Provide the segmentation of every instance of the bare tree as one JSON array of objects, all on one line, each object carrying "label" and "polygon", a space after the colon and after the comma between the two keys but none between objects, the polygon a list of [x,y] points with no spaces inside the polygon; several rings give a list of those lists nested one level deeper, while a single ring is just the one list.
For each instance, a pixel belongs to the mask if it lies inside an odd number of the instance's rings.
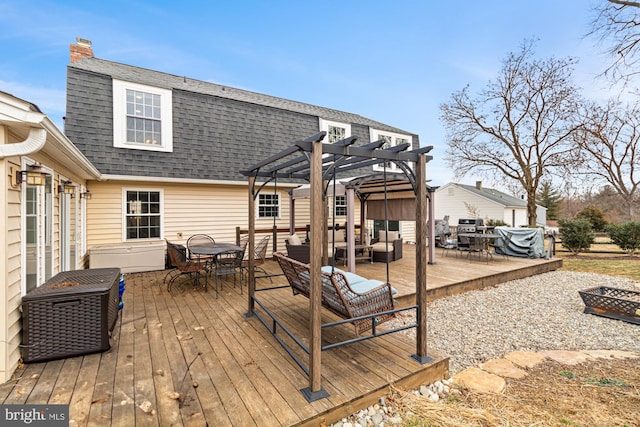
[{"label": "bare tree", "polygon": [[526,41],[519,52],[509,54],[503,64],[498,78],[492,82],[473,99],[469,93],[469,86],[453,94],[449,102],[441,105],[441,117],[447,130],[447,151],[446,160],[458,178],[472,171],[518,182],[527,197],[527,212],[530,226],[536,226],[536,195],[541,179],[555,168],[563,167],[573,157],[571,136],[580,125],[574,123],[577,107],[582,103],[577,87],[572,84],[573,58],[540,60],[534,59],[533,42]]},{"label": "bare tree", "polygon": [[596,15],[592,22],[591,30],[587,35],[596,37],[604,44],[608,46],[605,51],[613,57],[613,63],[606,68],[603,74],[611,78],[615,82],[621,81],[625,83],[634,76],[640,72],[637,67],[640,60],[640,1],[608,0],[595,8]]},{"label": "bare tree", "polygon": [[575,139],[581,150],[581,173],[585,173],[610,185],[623,200],[630,219],[635,219],[634,206],[638,198],[640,179],[640,126],[640,106],[637,102],[631,105],[624,105],[618,101],[611,100],[604,106],[594,104],[588,111],[584,126],[580,131],[574,134]]}]

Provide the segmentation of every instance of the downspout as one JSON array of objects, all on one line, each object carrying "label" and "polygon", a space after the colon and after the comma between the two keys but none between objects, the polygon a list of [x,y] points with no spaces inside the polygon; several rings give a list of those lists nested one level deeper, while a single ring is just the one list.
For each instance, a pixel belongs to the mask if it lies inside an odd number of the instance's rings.
[{"label": "downspout", "polygon": [[42,128],[37,128],[31,127],[27,138],[23,141],[18,143],[6,144],[0,145],[0,160],[7,157],[27,155],[41,150],[44,146],[46,141],[47,131]]}]

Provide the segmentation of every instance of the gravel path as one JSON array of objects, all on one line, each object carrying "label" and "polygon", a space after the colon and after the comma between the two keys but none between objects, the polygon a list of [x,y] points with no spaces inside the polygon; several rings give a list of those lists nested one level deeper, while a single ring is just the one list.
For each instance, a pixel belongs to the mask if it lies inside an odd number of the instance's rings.
[{"label": "gravel path", "polygon": [[[634,324],[582,313],[585,305],[577,291],[597,286],[609,286],[624,289],[640,290],[640,285],[633,280],[598,274],[561,271],[556,271],[505,283],[493,288],[469,292],[433,301],[427,306],[428,328],[427,342],[428,346],[450,356],[450,376],[460,371],[491,359],[500,357],[514,350],[524,350],[537,351],[559,349],[567,350],[612,349],[640,352],[640,326]],[[406,333],[414,334],[413,328]]]},{"label": "gravel path", "polygon": [[[436,300],[428,304],[427,345],[450,357],[450,376],[491,359],[500,358],[511,351],[520,350],[538,351],[549,350],[619,350],[640,352],[640,325],[583,313],[585,305],[577,291],[599,286],[607,286],[624,289],[640,290],[640,284],[629,279],[590,273],[556,271],[501,284],[493,288],[468,292]],[[384,398],[380,403],[358,412],[332,425],[333,427],[376,426],[400,425],[404,416],[392,406],[386,406]],[[414,322],[406,315],[394,321],[399,324]],[[404,333],[415,334],[415,328]]]}]

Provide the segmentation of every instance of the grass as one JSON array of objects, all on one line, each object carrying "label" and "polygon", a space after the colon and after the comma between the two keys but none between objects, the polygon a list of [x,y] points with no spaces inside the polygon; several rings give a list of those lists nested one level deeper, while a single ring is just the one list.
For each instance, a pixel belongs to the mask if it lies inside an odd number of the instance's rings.
[{"label": "grass", "polygon": [[605,241],[597,241],[588,251],[575,255],[558,245],[557,247],[556,256],[563,259],[563,265],[562,270],[595,273],[628,278],[640,281],[640,257],[636,256],[629,256],[612,243]]}]

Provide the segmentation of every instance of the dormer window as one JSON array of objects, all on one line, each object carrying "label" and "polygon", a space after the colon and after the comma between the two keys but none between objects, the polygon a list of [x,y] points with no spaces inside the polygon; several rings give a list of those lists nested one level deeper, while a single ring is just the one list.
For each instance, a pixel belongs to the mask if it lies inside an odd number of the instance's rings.
[{"label": "dormer window", "polygon": [[320,118],[319,126],[321,131],[327,132],[324,142],[329,143],[334,143],[341,140],[351,136],[351,125],[349,124],[338,122],[326,120]]},{"label": "dormer window", "polygon": [[114,147],[122,148],[168,152],[172,152],[172,94],[170,90],[122,81],[114,80],[113,85],[114,115]]},{"label": "dormer window", "polygon": [[[411,149],[412,139],[411,135],[404,135],[386,131],[382,131],[374,129],[370,129],[370,135],[371,141],[385,140],[382,148],[389,148],[391,147],[409,143],[410,145],[409,150]],[[386,167],[388,172],[398,172],[401,170],[392,162],[387,160]],[[383,171],[385,166],[385,162],[373,166],[373,170],[378,171]]]}]

